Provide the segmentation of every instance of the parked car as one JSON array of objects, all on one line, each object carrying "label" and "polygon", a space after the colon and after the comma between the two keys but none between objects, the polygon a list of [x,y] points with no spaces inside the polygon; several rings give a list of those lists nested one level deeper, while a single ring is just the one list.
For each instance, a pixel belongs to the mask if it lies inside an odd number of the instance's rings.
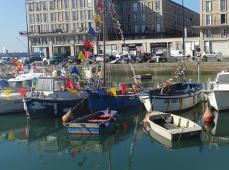
[{"label": "parked car", "polygon": [[42,62],[43,61],[42,57],[38,56],[30,56],[29,59],[29,63],[32,63],[36,61],[41,61]]},{"label": "parked car", "polygon": [[64,60],[64,58],[60,56],[53,56],[48,59],[48,64],[55,64],[56,65],[62,63]]},{"label": "parked car", "polygon": [[218,52],[220,53],[218,53],[211,51],[206,51],[208,52],[204,52],[203,55],[203,60],[206,61],[213,60],[222,61],[222,53]]},{"label": "parked car", "polygon": [[67,59],[68,62],[71,63],[80,64],[81,62],[80,58],[79,60],[78,57],[74,56],[68,56]]},{"label": "parked car", "polygon": [[0,60],[0,64],[12,64],[13,62],[13,57],[2,57]]},{"label": "parked car", "polygon": [[157,62],[167,62],[168,60],[166,53],[157,53],[157,54],[152,57],[152,58],[147,61],[150,63],[155,62],[159,63]]}]

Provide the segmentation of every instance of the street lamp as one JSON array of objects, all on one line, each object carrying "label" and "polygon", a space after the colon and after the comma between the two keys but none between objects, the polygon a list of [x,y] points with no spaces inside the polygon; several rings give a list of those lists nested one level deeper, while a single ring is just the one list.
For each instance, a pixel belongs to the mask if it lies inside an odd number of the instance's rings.
[{"label": "street lamp", "polygon": [[183,32],[182,30],[183,36],[182,40],[182,44],[183,58],[185,55],[185,42],[184,41],[185,35],[184,26],[185,28],[184,21],[184,0],[182,0],[182,28]]}]

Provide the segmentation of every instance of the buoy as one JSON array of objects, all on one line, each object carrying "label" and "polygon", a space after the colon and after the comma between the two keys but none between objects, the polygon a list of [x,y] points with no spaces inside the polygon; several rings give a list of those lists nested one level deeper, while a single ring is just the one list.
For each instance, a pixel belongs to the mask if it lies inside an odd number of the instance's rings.
[{"label": "buoy", "polygon": [[205,122],[212,122],[213,121],[215,117],[214,114],[212,114],[208,106],[208,104],[206,108],[206,109],[202,118],[204,121]]},{"label": "buoy", "polygon": [[72,114],[72,111],[70,109],[63,117],[62,115],[62,119],[63,123],[67,123],[69,120]]},{"label": "buoy", "polygon": [[214,122],[205,122],[203,126],[204,130],[207,132],[212,132],[210,131],[214,128],[215,124]]}]

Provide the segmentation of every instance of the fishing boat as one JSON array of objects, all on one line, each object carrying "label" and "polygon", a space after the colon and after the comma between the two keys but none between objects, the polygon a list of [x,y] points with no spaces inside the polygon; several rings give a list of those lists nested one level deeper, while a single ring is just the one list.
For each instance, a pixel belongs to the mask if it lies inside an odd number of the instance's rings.
[{"label": "fishing boat", "polygon": [[70,134],[83,135],[98,135],[100,134],[109,128],[111,128],[114,122],[117,118],[117,111],[111,110],[107,109],[109,110],[104,110],[96,112],[92,114],[84,116],[64,124],[65,127],[67,127],[68,131]]},{"label": "fishing boat", "polygon": [[31,97],[27,97],[23,100],[24,104],[24,111],[25,109],[27,115],[31,117],[48,116],[56,117],[58,116],[62,116],[62,115],[70,110],[77,105],[78,105],[78,109],[83,109],[84,105],[84,100],[88,97],[87,92],[83,91],[77,91],[74,83],[70,78],[58,76],[57,77],[51,76],[43,76],[38,79],[36,87]]},{"label": "fishing boat", "polygon": [[5,86],[2,90],[0,94],[0,114],[5,114],[12,113],[23,112],[24,111],[23,106],[23,101],[22,103],[23,96],[20,94],[19,89],[21,88],[25,88],[27,92],[26,93],[25,95],[29,96],[32,86],[33,81],[38,78],[43,74],[41,73],[35,73],[29,72],[31,73],[22,74],[17,76],[17,77],[9,79],[8,81],[4,80],[5,84]]},{"label": "fishing boat", "polygon": [[211,83],[212,89],[211,89],[208,91],[206,91],[210,105],[215,109],[219,111],[226,110],[228,110],[229,108],[229,102],[228,104],[229,96],[229,72],[227,71],[223,71],[219,73],[218,73],[214,82]]},{"label": "fishing boat", "polygon": [[171,85],[167,91],[162,92],[164,88],[158,88],[151,90],[146,91],[141,94],[140,95],[140,99],[144,104],[147,111],[150,112],[153,110],[164,112],[172,112],[185,110],[193,107],[199,103],[201,99],[201,93],[202,85],[198,83],[175,83]]},{"label": "fishing boat", "polygon": [[156,112],[152,112],[144,118],[144,129],[152,136],[154,136],[154,132],[166,139],[171,141],[178,140],[185,138],[188,138],[199,137],[202,130],[201,126],[190,120],[183,117],[168,113]]}]

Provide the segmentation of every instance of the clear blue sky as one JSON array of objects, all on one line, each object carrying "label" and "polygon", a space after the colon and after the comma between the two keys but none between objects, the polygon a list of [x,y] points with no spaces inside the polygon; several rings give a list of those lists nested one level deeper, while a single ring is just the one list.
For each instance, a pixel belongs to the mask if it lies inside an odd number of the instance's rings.
[{"label": "clear blue sky", "polygon": [[[27,47],[24,47],[27,45],[26,40],[24,37],[20,37],[18,34],[19,31],[24,31],[26,30],[25,11],[25,5],[24,7],[25,0],[1,0],[0,5],[0,20],[1,24],[0,31],[0,52],[2,52],[2,48],[5,47],[10,51],[8,52],[23,52],[27,50]],[[184,5],[189,8],[193,9],[194,11],[199,12],[199,0],[184,0]],[[173,0],[179,3],[183,2],[181,0]]]}]

